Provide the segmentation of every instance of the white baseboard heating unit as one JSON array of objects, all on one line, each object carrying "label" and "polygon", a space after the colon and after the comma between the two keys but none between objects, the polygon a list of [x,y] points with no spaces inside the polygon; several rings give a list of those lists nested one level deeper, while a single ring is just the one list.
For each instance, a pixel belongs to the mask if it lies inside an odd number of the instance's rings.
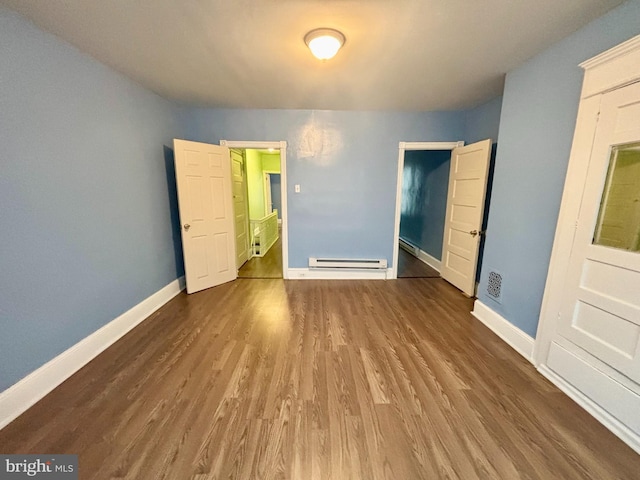
[{"label": "white baseboard heating unit", "polygon": [[412,244],[401,238],[399,238],[399,246],[404,250],[417,257],[419,249],[415,246]]},{"label": "white baseboard heating unit", "polygon": [[321,258],[309,257],[309,268],[329,268],[334,269],[338,268],[353,269],[387,269],[387,259],[347,259],[325,258]]}]

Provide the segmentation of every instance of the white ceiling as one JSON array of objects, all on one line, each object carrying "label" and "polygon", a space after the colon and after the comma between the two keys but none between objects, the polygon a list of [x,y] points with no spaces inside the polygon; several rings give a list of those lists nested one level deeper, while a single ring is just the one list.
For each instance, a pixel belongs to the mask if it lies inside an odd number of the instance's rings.
[{"label": "white ceiling", "polygon": [[[248,108],[289,108],[351,110],[449,110],[472,107],[501,93],[504,73],[619,4],[622,0],[0,0],[4,4],[30,18],[35,23],[166,98],[206,106]],[[334,59],[324,63],[314,59],[303,42],[304,34],[317,27],[333,27],[345,33],[347,43]]]}]

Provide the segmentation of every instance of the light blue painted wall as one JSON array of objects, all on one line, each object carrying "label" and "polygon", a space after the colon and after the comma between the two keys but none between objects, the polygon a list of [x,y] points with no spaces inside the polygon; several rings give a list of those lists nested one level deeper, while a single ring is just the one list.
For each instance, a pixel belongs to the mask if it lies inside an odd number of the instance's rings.
[{"label": "light blue painted wall", "polygon": [[[478,298],[531,336],[535,336],[573,134],[582,80],[582,72],[579,63],[611,47],[640,33],[640,1],[630,1],[613,10],[507,74],[503,98],[495,173],[482,272]],[[495,303],[486,293],[488,271],[493,269],[504,275],[502,304]]]},{"label": "light blue painted wall", "polygon": [[269,179],[270,177],[270,186],[271,192],[272,208],[277,211],[278,220],[282,218],[281,213],[282,209],[281,202],[281,175],[279,174],[271,173]]},{"label": "light blue painted wall", "polygon": [[[399,141],[451,141],[463,139],[464,117],[462,112],[407,113],[334,111],[195,109],[192,113],[187,132],[189,139],[213,143],[222,140],[284,140],[288,142],[287,165],[289,232],[289,267],[306,267],[310,256],[372,258],[385,258],[392,263],[398,152]],[[294,184],[301,184],[301,193],[294,193]]]},{"label": "light blue painted wall", "polygon": [[175,197],[175,184],[170,147],[172,138],[181,134],[177,109],[164,100],[90,58],[53,36],[43,32],[21,17],[0,7],[0,142],[2,149],[0,168],[0,391],[6,388],[183,274]]},{"label": "light blue painted wall", "polygon": [[472,109],[465,111],[464,116],[464,141],[468,144],[489,138],[494,144],[498,139],[501,111],[503,96],[498,96]]},{"label": "light blue painted wall", "polygon": [[406,240],[437,259],[441,261],[449,177],[451,150],[443,151],[406,151],[403,175],[403,186],[400,231],[400,237]]}]

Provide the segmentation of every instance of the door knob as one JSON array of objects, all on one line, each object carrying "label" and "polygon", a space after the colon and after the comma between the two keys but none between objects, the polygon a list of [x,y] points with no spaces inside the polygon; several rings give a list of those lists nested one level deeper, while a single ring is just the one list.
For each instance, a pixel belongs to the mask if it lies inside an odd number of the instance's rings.
[{"label": "door knob", "polygon": [[468,233],[473,237],[475,237],[477,235],[484,235],[485,233],[485,231],[484,231],[473,230]]},{"label": "door knob", "polygon": [[187,231],[190,229],[190,224],[186,223],[188,224],[184,224],[184,226],[183,226],[186,232]]}]

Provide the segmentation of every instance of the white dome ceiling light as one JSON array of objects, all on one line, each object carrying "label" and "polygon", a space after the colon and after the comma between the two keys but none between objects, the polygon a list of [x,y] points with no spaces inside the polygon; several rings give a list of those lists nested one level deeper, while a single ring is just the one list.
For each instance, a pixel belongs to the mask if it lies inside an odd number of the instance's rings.
[{"label": "white dome ceiling light", "polygon": [[305,35],[304,40],[314,56],[319,59],[324,61],[333,58],[344,44],[346,39],[342,33],[336,30],[327,28],[321,28],[310,31]]}]

